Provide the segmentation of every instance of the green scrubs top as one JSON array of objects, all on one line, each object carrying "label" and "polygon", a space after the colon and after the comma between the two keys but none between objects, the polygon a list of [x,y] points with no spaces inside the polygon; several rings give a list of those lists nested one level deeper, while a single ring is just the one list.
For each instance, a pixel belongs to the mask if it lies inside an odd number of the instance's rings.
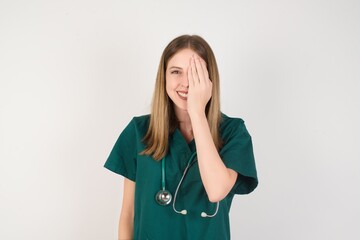
[{"label": "green scrubs top", "polygon": [[[161,188],[161,180],[162,176],[161,161],[155,161],[150,156],[138,154],[144,150],[145,146],[142,140],[148,130],[150,115],[134,117],[120,135],[105,164],[106,168],[135,182],[135,205],[134,228],[134,240],[162,240],[166,239],[179,240],[189,239],[194,240],[225,240],[230,239],[229,211],[234,194],[248,194],[256,188],[258,183],[251,138],[242,119],[229,117],[223,114],[220,129],[223,145],[219,153],[225,165],[238,173],[238,178],[233,188],[229,193],[220,203],[217,215],[211,218],[202,218],[200,213],[204,212],[210,215],[216,211],[216,203],[209,202],[208,197],[201,180],[197,161],[190,167],[178,191],[175,208],[179,211],[186,209],[187,215],[178,214],[173,209],[172,202],[166,206],[160,206],[155,199],[155,195]],[[195,141],[188,143],[177,128],[169,139],[169,150],[166,156],[166,189],[171,192],[173,196],[191,155],[196,151]]]}]

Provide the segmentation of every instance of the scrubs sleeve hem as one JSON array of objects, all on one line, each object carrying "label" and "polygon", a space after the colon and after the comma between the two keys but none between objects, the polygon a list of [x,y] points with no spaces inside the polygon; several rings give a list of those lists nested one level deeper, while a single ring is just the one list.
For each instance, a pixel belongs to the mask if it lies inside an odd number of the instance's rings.
[{"label": "scrubs sleeve hem", "polygon": [[231,169],[237,172],[238,176],[234,185],[232,189],[231,188],[231,193],[236,194],[248,194],[252,192],[258,185],[258,181],[255,161],[254,157],[252,141],[251,137],[246,128],[243,120],[232,120],[232,127],[228,127],[228,132],[231,132],[227,136],[227,140],[222,150],[220,155],[223,160],[226,167]]},{"label": "scrubs sleeve hem", "polygon": [[137,145],[138,134],[135,119],[133,119],[125,128],[121,133],[116,142],[105,163],[104,167],[113,172],[123,176],[133,181],[136,179],[137,163],[138,150]]},{"label": "scrubs sleeve hem", "polygon": [[242,172],[241,170],[238,170],[238,168],[230,166],[227,166],[227,168],[231,169],[237,172],[238,174],[237,179],[231,191],[232,193],[241,195],[248,194],[254,191],[255,189],[258,185],[258,180],[256,176],[250,176],[243,173]]},{"label": "scrubs sleeve hem", "polygon": [[126,169],[117,167],[113,164],[108,161],[104,164],[104,168],[108,169],[109,170],[126,178],[135,182],[136,180],[136,176],[127,172]]}]

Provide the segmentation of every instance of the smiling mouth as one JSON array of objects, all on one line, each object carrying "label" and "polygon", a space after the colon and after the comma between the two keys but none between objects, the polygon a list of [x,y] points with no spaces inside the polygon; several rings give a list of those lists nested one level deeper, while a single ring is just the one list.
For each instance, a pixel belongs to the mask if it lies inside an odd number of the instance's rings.
[{"label": "smiling mouth", "polygon": [[186,92],[177,92],[180,97],[185,100],[187,99],[188,93]]}]

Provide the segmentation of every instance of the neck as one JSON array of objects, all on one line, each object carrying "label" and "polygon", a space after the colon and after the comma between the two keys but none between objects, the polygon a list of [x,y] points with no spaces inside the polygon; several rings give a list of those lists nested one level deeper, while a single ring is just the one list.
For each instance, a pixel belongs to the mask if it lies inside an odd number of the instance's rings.
[{"label": "neck", "polygon": [[193,139],[193,134],[191,122],[190,116],[186,110],[181,110],[177,109],[177,111],[175,111],[176,116],[179,122],[179,129],[182,134],[188,143],[189,142]]},{"label": "neck", "polygon": [[180,124],[185,125],[183,124],[191,126],[191,122],[190,117],[187,111],[186,110],[176,109],[175,110],[175,114]]}]

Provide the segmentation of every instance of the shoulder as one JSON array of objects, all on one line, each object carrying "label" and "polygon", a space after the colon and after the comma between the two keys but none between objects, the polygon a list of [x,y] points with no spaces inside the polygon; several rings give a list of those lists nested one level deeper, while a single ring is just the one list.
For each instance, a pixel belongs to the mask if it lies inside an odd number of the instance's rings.
[{"label": "shoulder", "polygon": [[119,147],[123,149],[128,149],[132,146],[136,146],[137,143],[141,143],[141,142],[147,131],[148,127],[148,123],[149,115],[145,115],[141,116],[136,116],[132,118],[132,119],[122,131],[119,136],[117,141],[117,145],[122,146],[127,146],[125,147]]},{"label": "shoulder", "polygon": [[148,113],[147,115],[135,116],[133,118],[129,124],[128,123],[128,127],[132,128],[137,134],[138,135],[142,135],[146,134],[147,131],[149,126],[150,116]]},{"label": "shoulder", "polygon": [[146,114],[146,115],[137,116],[133,117],[132,121],[136,126],[143,127],[149,124],[150,118],[150,114]]},{"label": "shoulder", "polygon": [[245,126],[244,120],[242,118],[234,117],[230,117],[223,113],[221,113],[221,117],[222,117],[220,124],[220,130],[223,131],[231,129],[238,128],[244,126]]},{"label": "shoulder", "polygon": [[220,126],[226,126],[231,125],[244,124],[244,120],[242,118],[236,117],[230,117],[223,113],[221,113],[222,120]]},{"label": "shoulder", "polygon": [[224,140],[225,140],[230,137],[236,135],[249,135],[247,130],[245,126],[245,123],[243,119],[238,117],[230,117],[223,113],[221,114],[222,118],[220,125],[220,132],[223,139]]}]

